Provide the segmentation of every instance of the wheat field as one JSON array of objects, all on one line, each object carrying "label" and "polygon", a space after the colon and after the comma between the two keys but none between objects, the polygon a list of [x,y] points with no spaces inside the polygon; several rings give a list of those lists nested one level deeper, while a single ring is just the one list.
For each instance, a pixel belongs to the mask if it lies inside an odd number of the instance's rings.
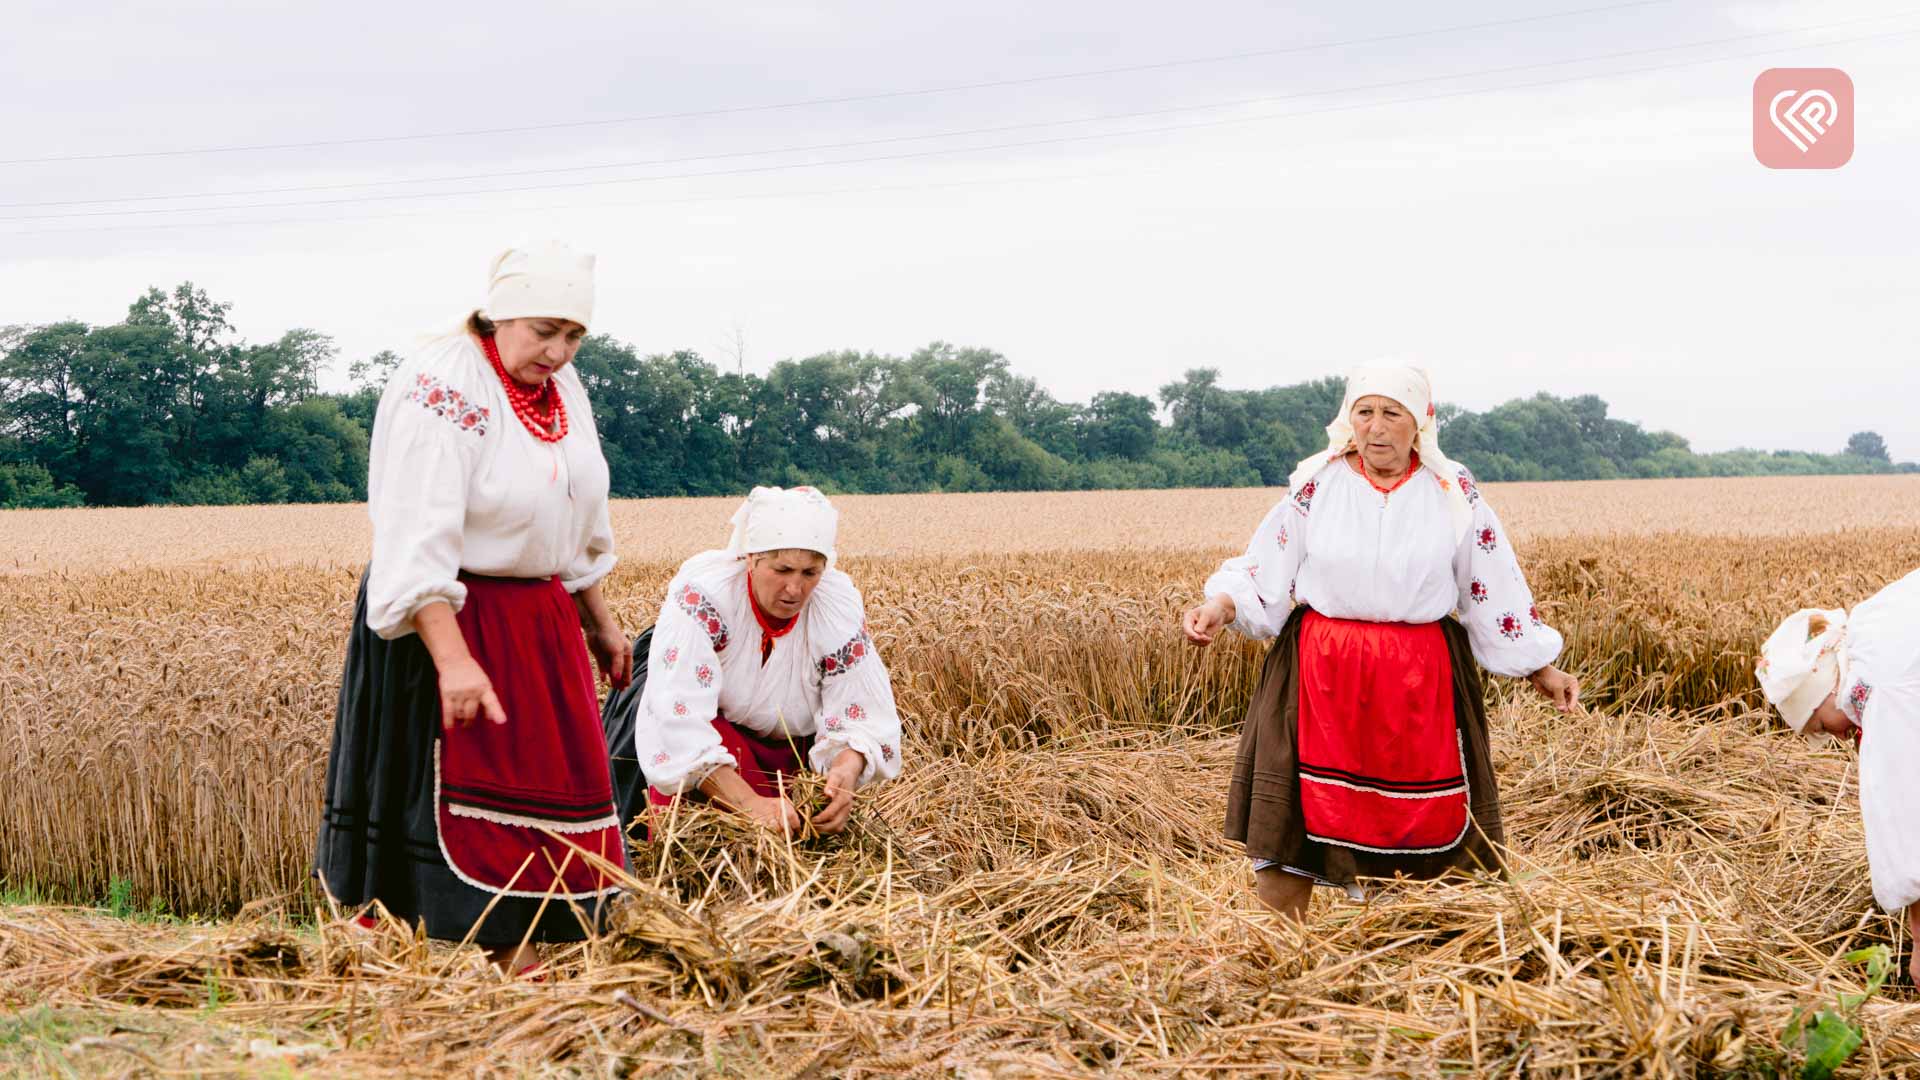
[{"label": "wheat field", "polygon": [[[1195,1075],[1239,1072],[1398,1075],[1772,1075],[1801,1067],[1792,1017],[1867,988],[1850,951],[1906,942],[1869,896],[1850,749],[1792,739],[1759,706],[1750,671],[1759,640],[1793,607],[1855,603],[1920,562],[1920,477],[1496,485],[1488,487],[1589,705],[1565,718],[1496,679],[1491,691],[1494,749],[1512,847],[1504,880],[1380,884],[1363,904],[1321,890],[1303,930],[1260,914],[1243,857],[1220,836],[1227,772],[1261,650],[1235,638],[1202,653],[1178,644],[1174,622],[1214,563],[1238,547],[1279,493],[1262,490],[841,498],[843,565],[861,585],[908,724],[904,777],[862,798],[860,827],[843,841],[786,846],[699,812],[639,853],[614,932],[552,956],[549,983],[502,982],[476,952],[421,942],[398,925],[365,935],[316,902],[305,885],[345,634],[368,536],[362,507],[22,511],[0,514],[9,606],[0,676],[0,1006],[0,1069],[114,1076],[295,1070],[312,1075]],[[617,504],[622,560],[606,591],[626,627],[643,629],[678,558],[723,541],[733,499]],[[1856,1010],[1861,1044],[1840,1075],[1920,1075],[1920,1000],[1909,987],[1883,987]]]}]

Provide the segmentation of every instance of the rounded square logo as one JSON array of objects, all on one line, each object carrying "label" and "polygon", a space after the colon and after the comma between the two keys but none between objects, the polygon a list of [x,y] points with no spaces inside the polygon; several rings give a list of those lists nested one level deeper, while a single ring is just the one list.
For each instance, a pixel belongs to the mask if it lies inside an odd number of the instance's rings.
[{"label": "rounded square logo", "polygon": [[1854,88],[1850,78],[1841,70],[1830,68],[1773,68],[1760,73],[1753,86],[1753,149],[1758,162],[1772,169],[1835,169],[1849,162],[1854,150]]}]

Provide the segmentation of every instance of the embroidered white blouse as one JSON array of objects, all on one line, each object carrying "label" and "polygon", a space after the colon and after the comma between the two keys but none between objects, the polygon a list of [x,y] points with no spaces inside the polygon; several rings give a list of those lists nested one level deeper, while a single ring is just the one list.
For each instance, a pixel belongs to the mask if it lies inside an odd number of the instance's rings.
[{"label": "embroidered white blouse", "polygon": [[860,785],[899,775],[901,726],[888,673],[866,629],[863,597],[850,578],[838,569],[827,569],[792,628],[774,639],[763,663],[764,633],[752,610],[745,559],[723,551],[709,551],[687,560],[670,583],[653,633],[635,735],[637,757],[651,786],[671,795],[697,786],[715,766],[736,763],[710,722],[717,716],[760,737],[816,736],[808,759],[814,771],[825,772],[843,747],[854,749],[866,758]]},{"label": "embroidered white blouse", "polygon": [[[1233,628],[1256,640],[1275,636],[1298,601],[1329,617],[1361,621],[1427,623],[1456,612],[1467,630],[1476,661],[1493,674],[1523,677],[1553,662],[1563,646],[1561,635],[1543,622],[1500,521],[1465,469],[1446,479],[1424,465],[1390,494],[1382,493],[1344,459],[1336,459],[1272,509],[1253,536],[1244,555],[1227,560],[1205,583],[1205,595],[1227,594],[1237,608]],[[1456,543],[1446,483],[1459,483],[1470,501],[1473,524]]]},{"label": "embroidered white blouse", "polygon": [[1869,867],[1875,898],[1886,911],[1895,912],[1920,901],[1920,787],[1913,782],[1920,756],[1920,570],[1913,571],[1855,607],[1848,617],[1843,647],[1847,660],[1844,679],[1837,692],[1836,705],[1860,728],[1859,785]]},{"label": "embroidered white blouse", "polygon": [[399,638],[415,631],[414,616],[424,605],[442,599],[458,612],[468,595],[458,573],[520,578],[558,577],[571,593],[600,582],[616,563],[608,506],[610,478],[585,390],[571,365],[552,375],[568,416],[569,433],[556,444],[537,440],[514,414],[499,379],[477,342],[464,333],[429,341],[393,373],[378,405],[370,447],[369,511],[374,527],[368,587],[368,626],[383,638]]}]

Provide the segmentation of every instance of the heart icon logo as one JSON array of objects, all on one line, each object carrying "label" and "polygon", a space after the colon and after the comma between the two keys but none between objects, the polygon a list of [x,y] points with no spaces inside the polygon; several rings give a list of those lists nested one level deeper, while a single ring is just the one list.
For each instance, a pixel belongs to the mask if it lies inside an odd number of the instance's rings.
[{"label": "heart icon logo", "polygon": [[1796,148],[1805,153],[1828,131],[1838,112],[1838,105],[1833,96],[1825,90],[1813,89],[1797,92],[1790,88],[1776,93],[1770,105],[1769,115],[1774,125]]},{"label": "heart icon logo", "polygon": [[1853,85],[1848,75],[1837,69],[1781,69],[1765,70],[1755,82],[1753,98],[1753,137],[1755,157],[1770,169],[1833,169],[1845,164],[1852,157],[1854,128]]}]

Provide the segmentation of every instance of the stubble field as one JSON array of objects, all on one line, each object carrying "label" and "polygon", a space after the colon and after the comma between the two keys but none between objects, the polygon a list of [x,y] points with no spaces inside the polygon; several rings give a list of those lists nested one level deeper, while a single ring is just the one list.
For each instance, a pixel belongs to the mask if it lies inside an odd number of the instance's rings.
[{"label": "stubble field", "polygon": [[[1850,750],[1784,736],[1752,692],[1751,656],[1776,619],[1796,606],[1853,604],[1920,562],[1920,477],[1493,485],[1487,494],[1510,528],[1546,617],[1568,635],[1566,666],[1586,682],[1587,713],[1563,718],[1508,685],[1492,686],[1495,753],[1512,848],[1507,879],[1445,884],[1382,883],[1358,905],[1321,890],[1304,933],[1259,913],[1242,856],[1218,834],[1235,734],[1261,654],[1237,638],[1202,653],[1178,644],[1174,622],[1214,563],[1240,546],[1278,491],[843,498],[842,563],[861,585],[909,727],[903,779],[862,797],[861,828],[843,842],[787,848],[702,816],[683,821],[673,843],[643,852],[615,933],[555,956],[547,984],[504,983],[472,951],[425,945],[395,925],[364,937],[314,903],[305,883],[346,628],[368,531],[361,507],[0,513],[0,575],[9,593],[0,676],[0,993],[0,1066],[89,1075],[295,1068],[318,1075],[1043,1075],[1322,1071],[1395,1075],[1763,1075],[1800,1066],[1789,1018],[1866,987],[1853,949],[1907,945],[1868,894]],[[633,632],[645,627],[677,560],[724,541],[732,500],[669,500],[616,507],[624,561],[607,586],[614,609]],[[1920,997],[1889,986],[1852,1016],[1864,1041],[1842,1074],[1895,1075],[1920,1055]]]}]

